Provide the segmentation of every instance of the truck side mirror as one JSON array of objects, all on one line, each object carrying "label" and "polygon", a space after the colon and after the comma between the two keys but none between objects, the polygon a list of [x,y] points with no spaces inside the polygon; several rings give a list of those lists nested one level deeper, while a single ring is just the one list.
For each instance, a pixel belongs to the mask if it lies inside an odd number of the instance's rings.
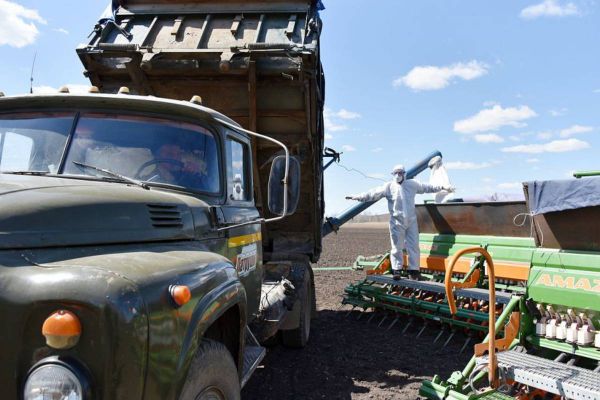
[{"label": "truck side mirror", "polygon": [[300,163],[295,157],[289,157],[288,183],[287,194],[287,210],[284,210],[284,186],[283,182],[285,175],[286,156],[277,156],[273,161],[270,173],[268,187],[268,207],[271,213],[281,216],[293,214],[296,210],[298,204],[300,192],[300,174],[301,170]]}]

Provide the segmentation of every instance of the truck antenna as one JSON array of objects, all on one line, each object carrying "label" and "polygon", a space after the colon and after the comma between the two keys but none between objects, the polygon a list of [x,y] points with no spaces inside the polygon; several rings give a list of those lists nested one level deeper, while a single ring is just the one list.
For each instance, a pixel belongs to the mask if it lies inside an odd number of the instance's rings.
[{"label": "truck antenna", "polygon": [[34,72],[35,64],[37,56],[37,51],[36,51],[33,59],[30,77],[30,94],[33,94],[33,88],[34,76]]}]

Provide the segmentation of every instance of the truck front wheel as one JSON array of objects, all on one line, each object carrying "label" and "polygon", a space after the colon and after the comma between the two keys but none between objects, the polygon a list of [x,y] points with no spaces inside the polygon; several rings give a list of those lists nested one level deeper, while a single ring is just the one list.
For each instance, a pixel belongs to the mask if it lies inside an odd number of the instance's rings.
[{"label": "truck front wheel", "polygon": [[233,359],[227,348],[221,343],[204,338],[191,364],[184,387],[179,400],[240,400],[240,386],[238,372]]}]

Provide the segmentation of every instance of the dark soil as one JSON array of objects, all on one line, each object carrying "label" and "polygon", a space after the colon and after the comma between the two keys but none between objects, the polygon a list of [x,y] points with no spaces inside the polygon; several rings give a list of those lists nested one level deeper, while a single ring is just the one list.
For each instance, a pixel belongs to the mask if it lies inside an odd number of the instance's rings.
[{"label": "dark soil", "polygon": [[[363,271],[315,271],[318,318],[313,319],[310,341],[305,349],[295,350],[285,348],[280,345],[270,348],[261,368],[257,370],[242,392],[242,399],[419,399],[418,393],[422,380],[432,378],[435,373],[446,379],[453,371],[462,369],[470,357],[470,351],[458,355],[464,338],[454,338],[445,349],[441,347],[442,340],[432,344],[438,332],[437,327],[428,327],[418,340],[416,336],[422,326],[422,322],[416,321],[402,334],[409,319],[402,319],[388,332],[389,318],[381,327],[377,326],[383,317],[378,315],[369,323],[370,311],[362,315],[357,311],[348,314],[348,307],[338,310],[344,287],[350,282],[360,280],[365,276]],[[320,262],[313,267],[330,267],[351,266],[357,255],[371,255],[385,253],[389,248],[389,238],[386,228],[356,224],[347,226],[336,235],[332,234],[324,240],[324,250]]]}]

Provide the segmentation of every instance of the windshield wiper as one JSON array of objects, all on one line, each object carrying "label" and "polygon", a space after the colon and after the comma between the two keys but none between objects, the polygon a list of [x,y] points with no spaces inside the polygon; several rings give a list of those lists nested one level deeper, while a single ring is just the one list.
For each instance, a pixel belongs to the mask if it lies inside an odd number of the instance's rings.
[{"label": "windshield wiper", "polygon": [[150,186],[143,182],[117,173],[112,171],[83,163],[75,161],[71,161],[76,165],[80,167],[92,169],[98,171],[107,175],[111,177],[116,178],[124,182],[127,182],[141,187],[149,191]]},{"label": "windshield wiper", "polygon": [[38,176],[47,175],[51,173],[47,171],[31,171],[25,170],[23,171],[2,171],[0,172],[6,174],[25,175],[34,175]]}]

